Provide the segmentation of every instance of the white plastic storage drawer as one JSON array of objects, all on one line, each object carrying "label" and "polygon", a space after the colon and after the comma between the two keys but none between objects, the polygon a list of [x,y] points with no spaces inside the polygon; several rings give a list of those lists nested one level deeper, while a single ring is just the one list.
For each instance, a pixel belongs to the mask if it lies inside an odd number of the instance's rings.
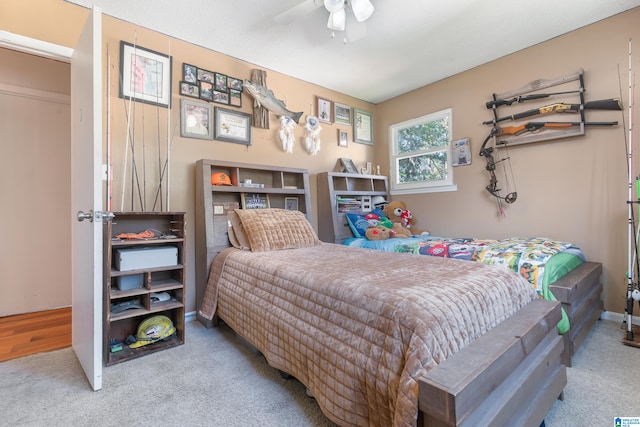
[{"label": "white plastic storage drawer", "polygon": [[161,247],[149,247],[135,248],[117,249],[115,257],[115,266],[118,271],[123,271],[154,268],[161,267],[173,266],[178,264],[177,253],[177,247],[171,246],[163,246]]}]

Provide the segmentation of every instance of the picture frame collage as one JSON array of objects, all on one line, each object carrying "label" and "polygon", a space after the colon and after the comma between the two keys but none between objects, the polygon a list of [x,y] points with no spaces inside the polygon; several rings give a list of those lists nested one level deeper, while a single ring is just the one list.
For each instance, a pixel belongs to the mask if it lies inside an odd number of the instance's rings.
[{"label": "picture frame collage", "polygon": [[188,63],[183,63],[182,72],[182,79],[180,82],[180,93],[181,95],[235,107],[242,108],[243,79],[236,78],[222,73],[207,70]]},{"label": "picture frame collage", "polygon": [[[353,130],[353,141],[359,143],[369,145],[373,145],[374,141],[373,136],[373,114],[369,112],[327,99],[320,96],[315,96],[315,110],[316,116],[320,122],[339,125],[351,126]],[[342,128],[338,128],[337,140],[340,147],[348,148],[348,131]]]}]

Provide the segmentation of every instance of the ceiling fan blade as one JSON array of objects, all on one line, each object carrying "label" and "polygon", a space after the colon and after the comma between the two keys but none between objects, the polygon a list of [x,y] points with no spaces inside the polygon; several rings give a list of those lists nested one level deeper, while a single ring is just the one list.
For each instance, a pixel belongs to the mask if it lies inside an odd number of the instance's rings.
[{"label": "ceiling fan blade", "polygon": [[363,39],[367,36],[367,27],[365,22],[359,22],[352,16],[348,14],[347,18],[346,31],[346,37],[349,43],[354,42]]},{"label": "ceiling fan blade", "polygon": [[312,12],[322,6],[323,4],[322,0],[305,0],[294,6],[288,9],[273,17],[274,22],[281,25],[285,25],[290,23]]}]

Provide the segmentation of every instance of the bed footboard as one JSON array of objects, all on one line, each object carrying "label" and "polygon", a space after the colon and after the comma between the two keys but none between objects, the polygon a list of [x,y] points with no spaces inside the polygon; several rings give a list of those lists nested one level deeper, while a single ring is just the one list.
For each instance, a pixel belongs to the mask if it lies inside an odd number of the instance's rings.
[{"label": "bed footboard", "polygon": [[433,369],[419,383],[419,425],[433,427],[447,426],[498,425],[539,426],[556,399],[561,398],[566,381],[566,367],[562,364],[561,355],[564,344],[556,326],[561,317],[560,302],[537,300],[532,302],[510,318]]},{"label": "bed footboard", "polygon": [[550,290],[561,303],[569,318],[570,330],[564,335],[565,347],[563,358],[563,363],[568,367],[572,366],[572,359],[594,324],[600,317],[604,309],[601,297],[603,286],[600,279],[602,274],[602,263],[585,262],[549,286]]}]

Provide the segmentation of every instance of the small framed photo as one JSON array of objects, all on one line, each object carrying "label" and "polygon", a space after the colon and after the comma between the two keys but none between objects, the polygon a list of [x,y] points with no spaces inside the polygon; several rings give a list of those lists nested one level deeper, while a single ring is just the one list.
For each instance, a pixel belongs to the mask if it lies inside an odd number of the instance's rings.
[{"label": "small framed photo", "polygon": [[471,164],[470,138],[464,138],[454,141],[453,140],[451,144],[452,154],[452,166],[462,166]]},{"label": "small framed photo", "polygon": [[200,96],[200,89],[198,85],[184,81],[180,81],[180,94],[182,95],[191,97],[195,98],[199,98]]},{"label": "small framed photo", "polygon": [[229,76],[227,78],[227,84],[229,89],[231,90],[242,91],[243,89],[243,81],[244,80]]},{"label": "small framed photo", "polygon": [[212,107],[210,104],[197,101],[193,101],[188,99],[181,99],[181,108],[180,112],[181,118],[181,130],[180,135],[184,137],[202,139],[213,140],[213,116]]},{"label": "small framed photo", "polygon": [[338,146],[343,147],[347,147],[348,145],[348,134],[346,130],[338,129]]},{"label": "small framed photo", "polygon": [[285,208],[286,210],[297,211],[298,209],[298,198],[296,197],[285,197]]},{"label": "small framed photo", "polygon": [[265,209],[270,207],[268,194],[258,193],[244,193],[242,199],[242,209]]},{"label": "small framed photo", "polygon": [[197,71],[197,80],[200,81],[211,83],[213,84],[214,80],[214,76],[213,72],[206,70],[198,68]]},{"label": "small framed photo", "polygon": [[217,91],[226,92],[228,91],[227,80],[227,76],[223,74],[216,72],[215,75],[215,88]]},{"label": "small framed photo", "polygon": [[167,55],[137,46],[121,40],[120,45],[120,86],[119,97],[168,108],[171,106],[172,57]]},{"label": "small framed photo", "polygon": [[358,174],[358,170],[353,162],[350,158],[339,158],[340,162],[344,171],[344,172],[349,173]]},{"label": "small framed photo", "polygon": [[227,104],[231,103],[229,101],[229,94],[226,92],[219,91],[217,90],[213,90],[213,99],[212,97],[213,102],[229,105]]},{"label": "small framed photo", "polygon": [[183,78],[182,80],[188,83],[193,83],[193,84],[197,83],[197,68],[196,66],[185,63],[183,63]]},{"label": "small framed photo", "polygon": [[334,122],[337,124],[351,125],[351,108],[350,106],[334,102]]},{"label": "small framed photo", "polygon": [[354,131],[354,141],[360,143],[364,144],[373,145],[373,114],[369,112],[366,112],[358,109],[354,109],[354,123],[353,127]]},{"label": "small framed photo", "polygon": [[229,88],[229,105],[237,107],[241,107],[242,105],[242,90],[238,90]]},{"label": "small framed photo", "polygon": [[212,101],[213,101],[213,84],[209,82],[204,81],[200,81],[199,83],[200,87],[200,98],[205,100]]},{"label": "small framed photo", "polygon": [[322,122],[328,123],[332,123],[332,112],[333,110],[332,105],[332,101],[316,96],[316,108],[318,120]]},{"label": "small framed photo", "polygon": [[252,115],[246,113],[215,106],[215,116],[214,139],[222,141],[243,144],[248,146],[251,145],[251,137]]}]

